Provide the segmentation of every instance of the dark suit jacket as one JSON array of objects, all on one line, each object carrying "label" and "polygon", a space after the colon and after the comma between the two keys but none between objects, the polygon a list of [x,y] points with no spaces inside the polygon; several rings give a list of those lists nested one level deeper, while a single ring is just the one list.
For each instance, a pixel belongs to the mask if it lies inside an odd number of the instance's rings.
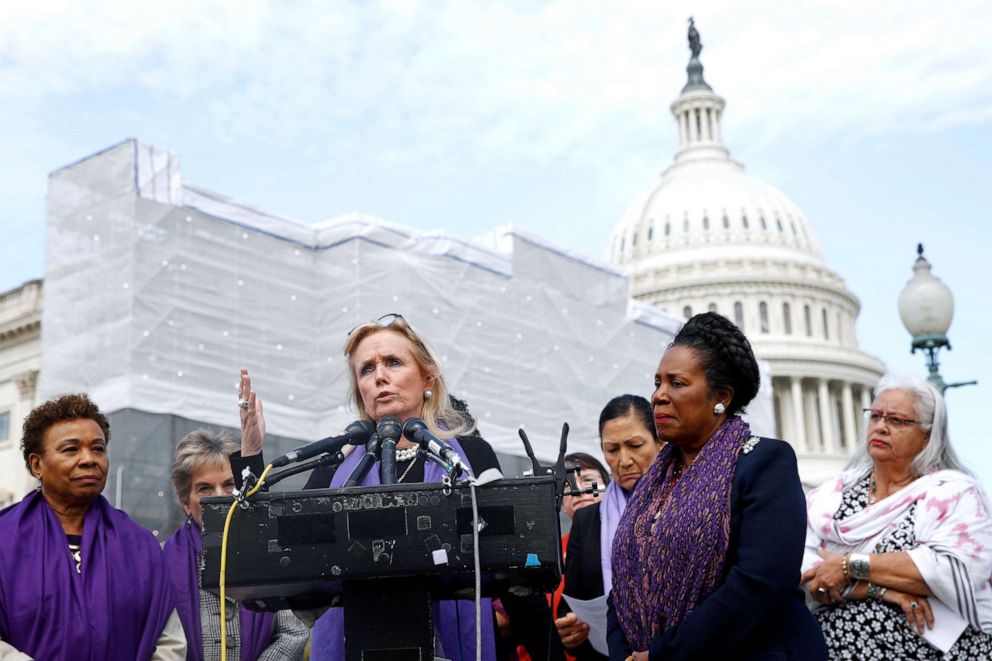
[{"label": "dark suit jacket", "polygon": [[[750,453],[740,455],[731,490],[731,530],[722,582],[677,627],[666,630],[649,641],[649,659],[656,660],[726,659],[819,661],[827,659],[827,651],[819,625],[806,607],[799,582],[806,530],[805,498],[800,484],[795,453],[787,443],[763,437]],[[611,660],[624,661],[631,651],[611,603],[608,615],[608,637]]]},{"label": "dark suit jacket", "polygon": [[[600,535],[601,531],[600,503],[598,502],[575,511],[573,515],[572,524],[566,554],[564,594],[585,600],[596,598],[604,594],[601,560]],[[598,653],[587,641],[578,647],[567,651],[579,661],[604,661],[607,657]],[[556,617],[561,617],[572,611],[562,598]]]}]

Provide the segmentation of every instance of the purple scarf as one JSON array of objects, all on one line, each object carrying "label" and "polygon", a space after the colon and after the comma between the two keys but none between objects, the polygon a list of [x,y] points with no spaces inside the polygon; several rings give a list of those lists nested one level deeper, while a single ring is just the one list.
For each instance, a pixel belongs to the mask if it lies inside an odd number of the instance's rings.
[{"label": "purple scarf", "polygon": [[678,449],[670,444],[664,447],[637,487],[619,524],[613,546],[613,601],[621,626],[633,650],[646,650],[650,639],[668,629],[677,627],[692,610],[715,589],[721,577],[729,541],[731,488],[740,451],[750,435],[749,425],[734,415],[719,427],[680,478],[674,478],[671,470],[680,461]]},{"label": "purple scarf", "polygon": [[150,659],[173,608],[173,599],[160,548],[153,535],[99,495],[84,515],[81,550],[82,572],[77,573],[62,524],[38,491],[29,494],[19,503],[0,512],[0,638],[33,658],[48,661],[133,661]]},{"label": "purple scarf", "polygon": [[[200,527],[190,519],[164,543],[163,550],[176,601],[175,605],[187,639],[187,661],[203,661],[203,649],[197,559],[203,551]],[[256,661],[272,640],[274,614],[270,613],[259,613],[248,610],[239,604],[240,644],[240,661]]]},{"label": "purple scarf", "polygon": [[617,528],[627,503],[627,496],[615,480],[610,482],[599,505],[599,511],[601,523],[600,539],[601,565],[604,594],[609,595],[611,590],[612,582],[612,547]]},{"label": "purple scarf", "polygon": [[[457,661],[475,660],[475,613],[474,602],[469,600],[446,600],[435,603],[433,617],[445,657]],[[336,607],[330,609],[316,621],[311,633],[311,661],[339,661],[344,658],[343,609]],[[495,661],[495,651],[491,599],[485,597],[481,600],[482,626],[482,660]],[[350,476],[365,450],[358,446],[338,467],[331,481],[330,488],[340,488]],[[442,468],[434,461],[427,461],[424,466],[424,483],[440,483],[443,476]],[[362,486],[380,486],[378,461],[363,479]],[[466,464],[470,465],[462,447],[456,439],[446,441],[453,448]],[[425,461],[422,457],[416,461]]]}]

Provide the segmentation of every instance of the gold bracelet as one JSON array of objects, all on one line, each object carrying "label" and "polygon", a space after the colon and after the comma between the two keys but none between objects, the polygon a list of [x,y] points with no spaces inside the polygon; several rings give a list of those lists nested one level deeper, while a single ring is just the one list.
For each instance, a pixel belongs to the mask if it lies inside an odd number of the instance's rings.
[{"label": "gold bracelet", "polygon": [[849,570],[849,563],[850,553],[846,553],[842,558],[841,565],[842,572],[846,580],[849,582],[851,581],[851,576]]}]

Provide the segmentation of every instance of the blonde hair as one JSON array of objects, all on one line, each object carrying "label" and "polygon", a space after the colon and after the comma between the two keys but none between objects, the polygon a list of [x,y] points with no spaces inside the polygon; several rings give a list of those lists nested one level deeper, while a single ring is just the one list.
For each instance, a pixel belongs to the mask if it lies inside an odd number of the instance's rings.
[{"label": "blonde hair", "polygon": [[476,427],[475,421],[466,413],[459,412],[452,407],[436,354],[402,317],[397,315],[389,324],[383,325],[377,322],[368,322],[357,327],[350,334],[344,346],[344,354],[348,359],[352,403],[361,418],[375,422],[369,415],[359,390],[354,360],[354,352],[363,340],[376,333],[390,331],[399,335],[409,342],[412,356],[426,379],[433,396],[424,400],[419,414],[433,434],[445,439],[472,434]]},{"label": "blonde hair", "polygon": [[218,432],[201,428],[189,433],[180,440],[176,447],[174,460],[171,468],[170,475],[176,494],[183,505],[188,504],[192,485],[193,473],[203,464],[222,464],[225,458],[240,450],[240,443],[230,432],[224,431]]}]

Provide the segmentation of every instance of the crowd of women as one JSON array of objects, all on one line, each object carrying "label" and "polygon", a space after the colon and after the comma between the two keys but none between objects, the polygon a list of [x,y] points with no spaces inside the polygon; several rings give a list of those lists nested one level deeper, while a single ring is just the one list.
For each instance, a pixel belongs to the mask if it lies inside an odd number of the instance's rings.
[{"label": "crowd of women", "polygon": [[[600,446],[606,466],[586,453],[567,456],[578,486],[599,488],[566,497],[562,508],[572,524],[563,541],[564,579],[556,594],[528,599],[506,593],[484,601],[478,650],[474,603],[458,600],[438,602],[434,614],[438,656],[451,659],[759,659],[992,659],[992,510],[984,490],[956,456],[947,437],[947,413],[940,391],[922,379],[884,377],[865,416],[865,436],[844,472],[804,495],[793,450],[785,441],[755,436],[741,416],[759,389],[759,370],[748,340],[732,322],[712,312],[691,317],[662,354],[650,399],[624,394],[607,402],[599,417]],[[0,513],[0,659],[69,660],[219,659],[221,599],[201,586],[201,498],[231,493],[243,466],[261,473],[265,428],[263,404],[243,369],[239,395],[241,438],[200,429],[177,441],[171,479],[187,520],[163,545],[102,496],[108,473],[109,421],[85,395],[65,395],[37,407],[25,420],[22,441],[25,462],[40,488]],[[365,420],[421,418],[477,474],[500,465],[464,403],[449,394],[435,353],[400,315],[389,315],[354,328],[345,343],[354,409]],[[315,613],[256,613],[231,602],[226,607],[226,655],[235,660],[344,659],[343,613],[338,607]],[[438,464],[421,461],[413,444],[403,438],[396,448],[398,482],[441,482]],[[307,488],[341,487],[361,454],[352,452],[341,465],[312,472]],[[369,470],[362,484],[378,485],[378,470]]]}]

